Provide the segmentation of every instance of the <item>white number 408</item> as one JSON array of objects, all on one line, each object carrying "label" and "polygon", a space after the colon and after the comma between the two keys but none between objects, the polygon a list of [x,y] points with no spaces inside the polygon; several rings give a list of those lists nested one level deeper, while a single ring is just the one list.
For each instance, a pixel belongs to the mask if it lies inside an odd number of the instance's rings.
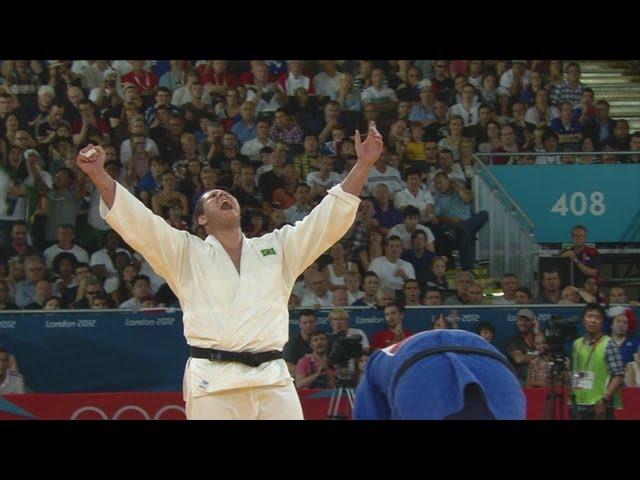
[{"label": "white number 408", "polygon": [[588,201],[584,192],[575,192],[570,195],[569,200],[569,204],[567,207],[567,193],[563,193],[550,210],[553,213],[558,213],[562,216],[566,216],[569,211],[575,216],[582,216],[586,214],[588,210],[591,215],[600,216],[606,212],[606,206],[604,202],[604,193],[596,191],[591,193]]}]

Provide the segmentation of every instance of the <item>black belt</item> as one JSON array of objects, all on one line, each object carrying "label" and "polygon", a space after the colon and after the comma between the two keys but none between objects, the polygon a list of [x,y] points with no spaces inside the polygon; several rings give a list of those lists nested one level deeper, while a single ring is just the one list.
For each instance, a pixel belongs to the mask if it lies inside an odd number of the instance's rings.
[{"label": "black belt", "polygon": [[230,352],[213,349],[202,348],[191,346],[191,357],[198,358],[207,359],[211,361],[221,361],[242,363],[252,367],[257,367],[263,363],[283,358],[283,353],[280,351],[271,351],[255,353],[247,352]]}]

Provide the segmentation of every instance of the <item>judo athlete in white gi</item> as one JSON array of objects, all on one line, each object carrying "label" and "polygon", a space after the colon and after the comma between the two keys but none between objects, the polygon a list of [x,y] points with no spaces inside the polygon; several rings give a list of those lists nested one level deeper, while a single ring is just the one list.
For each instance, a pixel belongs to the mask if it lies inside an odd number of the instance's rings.
[{"label": "judo athlete in white gi", "polygon": [[163,277],[179,299],[183,312],[184,334],[192,352],[185,369],[183,387],[187,419],[304,419],[300,402],[281,352],[288,339],[289,323],[287,304],[294,282],[310,264],[346,233],[354,221],[360,201],[359,197],[371,169],[379,157],[383,146],[382,138],[373,123],[364,142],[357,130],[355,136],[357,162],[342,183],[331,188],[325,198],[303,220],[256,238],[245,238],[240,227],[240,207],[233,195],[221,190],[212,190],[204,194],[196,207],[196,219],[208,235],[204,241],[192,234],[172,228],[108,175],[104,169],[105,151],[99,146],[88,145],[77,157],[78,166],[95,184],[101,195],[100,214],[128,244],[143,255],[156,272]]}]

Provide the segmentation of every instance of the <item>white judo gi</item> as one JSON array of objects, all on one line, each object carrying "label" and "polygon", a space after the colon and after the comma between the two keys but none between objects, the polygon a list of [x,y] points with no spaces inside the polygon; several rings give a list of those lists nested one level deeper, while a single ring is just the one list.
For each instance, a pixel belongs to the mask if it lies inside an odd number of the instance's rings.
[{"label": "white judo gi", "polygon": [[[281,351],[288,338],[289,327],[288,300],[295,281],[310,264],[343,236],[354,222],[360,199],[336,185],[310,214],[294,226],[286,226],[259,238],[243,239],[239,274],[225,250],[215,237],[209,235],[204,241],[188,232],[175,230],[118,183],[114,203],[110,210],[101,199],[100,214],[123,238],[130,246],[142,254],[157,273],[164,278],[179,299],[183,312],[184,335],[191,346],[237,352]],[[235,362],[218,362],[190,357],[186,366],[183,389],[188,419],[302,419],[301,406],[285,361],[281,359],[262,363],[258,368]]]}]

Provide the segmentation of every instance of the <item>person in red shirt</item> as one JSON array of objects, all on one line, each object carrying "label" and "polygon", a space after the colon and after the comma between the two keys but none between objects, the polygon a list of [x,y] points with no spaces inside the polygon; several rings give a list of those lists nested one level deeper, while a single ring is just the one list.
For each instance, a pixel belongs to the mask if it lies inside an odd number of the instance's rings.
[{"label": "person in red shirt", "polygon": [[231,88],[235,88],[238,83],[238,79],[234,74],[227,72],[228,61],[224,60],[211,60],[205,65],[200,65],[197,69],[200,73],[200,79],[206,90],[212,97],[217,97],[213,100],[218,100],[222,98],[225,93]]},{"label": "person in red shirt", "polygon": [[148,72],[143,68],[144,64],[144,60],[131,60],[130,63],[133,68],[133,70],[125,75],[123,75],[121,81],[123,84],[130,83],[134,85],[137,91],[141,96],[152,98],[158,85],[158,78],[156,74],[151,72]]},{"label": "person in red shirt", "polygon": [[587,276],[592,276],[598,278],[600,266],[600,255],[597,249],[586,245],[587,237],[587,228],[581,225],[576,225],[571,229],[572,240],[573,244],[571,248],[562,252],[561,256],[570,257],[574,263],[573,285],[577,287],[582,287]]},{"label": "person in red shirt", "polygon": [[374,350],[385,348],[390,345],[398,342],[413,335],[413,333],[403,327],[402,323],[404,316],[404,308],[400,305],[396,303],[390,303],[384,307],[384,315],[387,325],[386,329],[373,335],[371,347]]}]

